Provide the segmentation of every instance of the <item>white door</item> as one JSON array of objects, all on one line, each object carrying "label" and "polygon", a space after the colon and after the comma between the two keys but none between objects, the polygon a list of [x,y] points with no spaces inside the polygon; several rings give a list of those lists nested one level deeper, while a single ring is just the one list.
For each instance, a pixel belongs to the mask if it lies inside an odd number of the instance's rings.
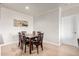
[{"label": "white door", "polygon": [[74,46],[76,46],[76,33],[77,35],[76,26],[76,21],[75,16],[65,16],[67,17],[63,17],[62,20],[62,43]]}]

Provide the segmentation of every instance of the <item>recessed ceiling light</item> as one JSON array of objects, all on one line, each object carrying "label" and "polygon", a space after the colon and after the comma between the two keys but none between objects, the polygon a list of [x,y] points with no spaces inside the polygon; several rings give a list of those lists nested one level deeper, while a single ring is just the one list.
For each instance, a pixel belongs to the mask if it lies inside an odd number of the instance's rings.
[{"label": "recessed ceiling light", "polygon": [[27,10],[30,8],[27,6],[24,8]]}]

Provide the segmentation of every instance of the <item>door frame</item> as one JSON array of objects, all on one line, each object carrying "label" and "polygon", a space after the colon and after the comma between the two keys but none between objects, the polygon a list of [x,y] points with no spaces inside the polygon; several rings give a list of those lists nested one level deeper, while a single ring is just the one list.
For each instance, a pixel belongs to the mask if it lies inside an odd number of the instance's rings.
[{"label": "door frame", "polygon": [[[61,18],[61,23],[59,23],[60,25],[60,33],[61,31],[60,36],[60,42],[59,40],[61,46],[63,42],[61,41],[63,40],[62,37],[62,21],[63,17],[62,17]],[[78,47],[77,41],[77,37],[78,33],[76,33],[76,39],[75,37],[76,45],[71,45],[77,47]],[[68,17],[71,16],[76,17],[76,15],[70,15],[68,16],[64,16],[64,17]],[[77,27],[77,26],[76,25],[76,27]],[[77,32],[77,31],[76,30],[76,32]],[[74,39],[74,38],[73,37],[73,39]],[[68,43],[68,45],[69,45],[69,44]]]}]

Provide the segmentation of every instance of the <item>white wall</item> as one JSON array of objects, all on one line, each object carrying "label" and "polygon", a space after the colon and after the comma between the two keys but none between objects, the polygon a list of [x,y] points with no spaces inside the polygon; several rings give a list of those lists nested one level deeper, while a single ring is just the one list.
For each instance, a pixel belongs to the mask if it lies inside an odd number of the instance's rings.
[{"label": "white wall", "polygon": [[[18,39],[18,32],[21,31],[27,31],[29,33],[33,31],[33,17],[28,15],[27,15],[14,11],[13,10],[2,7],[1,8],[1,12],[0,16],[1,14],[0,25],[0,33],[3,39],[4,43],[8,43],[11,42],[19,40]],[[28,27],[24,27],[18,28],[20,27],[14,27],[14,19],[20,20],[24,20],[28,21],[29,25],[28,23]]]},{"label": "white wall", "polygon": [[0,57],[1,55],[1,45],[0,47]]},{"label": "white wall", "polygon": [[1,5],[0,7],[0,20],[1,18]]},{"label": "white wall", "polygon": [[[76,15],[76,19],[77,31],[77,39],[79,39],[79,14]],[[77,41],[77,43],[78,43],[78,42]],[[79,46],[78,45],[78,47],[79,47]]]},{"label": "white wall", "polygon": [[[0,32],[0,44],[4,43],[3,42],[2,36]],[[1,19],[1,5],[0,7],[0,21]]]},{"label": "white wall", "polygon": [[[0,7],[0,21],[1,19],[1,5]],[[0,57],[1,55],[1,45],[0,47]],[[1,38],[0,40],[1,41]],[[1,43],[2,42],[0,42],[0,43]]]},{"label": "white wall", "polygon": [[59,9],[58,8],[56,9],[51,11],[45,14],[38,16],[34,17],[34,30],[39,31],[45,32],[44,33],[44,40],[54,43],[59,44]]}]

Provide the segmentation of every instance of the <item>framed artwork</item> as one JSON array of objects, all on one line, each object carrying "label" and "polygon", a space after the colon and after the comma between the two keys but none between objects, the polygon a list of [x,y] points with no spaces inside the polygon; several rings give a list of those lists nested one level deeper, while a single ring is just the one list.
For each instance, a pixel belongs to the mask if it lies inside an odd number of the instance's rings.
[{"label": "framed artwork", "polygon": [[14,19],[14,26],[17,27],[27,27],[28,26],[28,22],[24,20],[18,20]]}]

